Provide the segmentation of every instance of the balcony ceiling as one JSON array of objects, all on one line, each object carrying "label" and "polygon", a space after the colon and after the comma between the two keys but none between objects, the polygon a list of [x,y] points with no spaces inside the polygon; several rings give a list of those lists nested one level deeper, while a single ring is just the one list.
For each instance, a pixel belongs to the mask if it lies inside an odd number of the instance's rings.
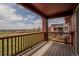
[{"label": "balcony ceiling", "polygon": [[74,10],[77,6],[79,4],[69,3],[62,3],[64,4],[56,3],[20,3],[20,5],[21,5],[25,8],[27,8],[40,15],[46,18],[54,18],[61,17],[65,16],[72,15],[72,14]]}]

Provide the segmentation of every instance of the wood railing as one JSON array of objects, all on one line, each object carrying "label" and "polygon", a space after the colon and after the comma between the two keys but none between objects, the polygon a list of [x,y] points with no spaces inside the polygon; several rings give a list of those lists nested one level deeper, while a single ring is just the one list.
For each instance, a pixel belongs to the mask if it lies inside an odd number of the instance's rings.
[{"label": "wood railing", "polygon": [[0,37],[0,55],[5,56],[9,56],[16,55],[22,52],[27,49],[31,48],[38,43],[44,40],[44,36],[43,32],[38,32],[40,33],[35,33],[25,34],[27,33],[21,34],[16,35],[18,34],[14,35],[12,35],[4,36]]},{"label": "wood railing", "polygon": [[73,40],[72,42],[73,38],[72,33],[64,32],[63,33],[57,32],[49,32],[48,36],[50,41],[51,40],[52,40],[56,42],[61,42],[62,43],[69,44],[73,45]]}]

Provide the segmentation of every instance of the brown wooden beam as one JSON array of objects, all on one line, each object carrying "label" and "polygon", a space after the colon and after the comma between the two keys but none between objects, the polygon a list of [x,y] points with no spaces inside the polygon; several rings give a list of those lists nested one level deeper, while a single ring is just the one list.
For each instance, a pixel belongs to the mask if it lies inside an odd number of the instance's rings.
[{"label": "brown wooden beam", "polygon": [[42,18],[42,30],[44,33],[44,40],[47,41],[48,41],[48,20],[45,19],[47,18]]},{"label": "brown wooden beam", "polygon": [[47,16],[34,6],[33,7],[32,3],[17,3],[20,5],[24,7],[25,8],[27,8],[41,16],[47,18]]},{"label": "brown wooden beam", "polygon": [[[77,7],[78,4],[71,4],[72,6],[70,7],[71,8],[70,10],[67,10],[63,12],[57,13],[56,14],[47,15],[43,12],[41,10],[34,6],[33,3],[17,3],[25,8],[27,8],[30,9],[32,11],[45,18],[50,19],[50,18],[58,18],[58,17],[64,17],[64,16],[72,15],[74,9]],[[48,9],[50,11],[50,9]],[[39,6],[38,6],[39,7]],[[72,7],[72,8],[71,7]]]},{"label": "brown wooden beam", "polygon": [[60,13],[50,15],[47,17],[48,19],[53,18],[64,17],[69,16],[73,14],[73,10],[68,10],[70,11],[67,11]]},{"label": "brown wooden beam", "polygon": [[74,36],[74,32],[70,32],[71,38],[71,43],[73,47],[73,42]]}]

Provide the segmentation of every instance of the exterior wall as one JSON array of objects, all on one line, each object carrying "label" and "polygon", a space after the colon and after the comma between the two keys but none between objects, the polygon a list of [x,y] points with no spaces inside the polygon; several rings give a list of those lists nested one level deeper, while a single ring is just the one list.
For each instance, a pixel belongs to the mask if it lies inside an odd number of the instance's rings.
[{"label": "exterior wall", "polygon": [[[79,38],[77,36],[78,35],[77,30],[78,28],[77,28],[78,26],[77,26],[77,22],[79,23],[76,18],[76,10],[74,11],[73,15],[70,17],[65,18],[65,20],[67,20],[67,26],[68,26],[68,30],[69,32],[73,32],[74,34],[72,38],[73,38],[73,40],[70,38],[70,42],[72,42],[73,41],[72,45],[73,44],[73,47],[75,48],[76,51],[77,51],[77,39]],[[77,26],[77,27],[76,27]]]},{"label": "exterior wall", "polygon": [[68,29],[69,33],[72,29],[71,26],[71,22],[70,20],[67,24]]},{"label": "exterior wall", "polygon": [[74,44],[73,45],[79,56],[79,6],[78,6],[71,18],[71,31],[75,32],[74,33],[74,35],[73,40],[74,38],[73,42]]},{"label": "exterior wall", "polygon": [[77,38],[76,36],[77,40],[77,51],[79,56],[79,4],[78,7],[76,10],[76,21],[77,19],[76,24],[76,28]]},{"label": "exterior wall", "polygon": [[76,23],[77,25],[76,20],[76,13],[74,13],[71,18],[71,29],[70,29],[73,33],[74,31],[73,43],[73,45],[76,51],[77,51],[77,35],[76,28],[77,30],[76,25],[77,27]]},{"label": "exterior wall", "polygon": [[[63,29],[63,32],[69,32],[67,25],[68,24],[62,24],[60,25],[52,25],[50,28],[50,32],[58,32],[60,27],[61,28]],[[55,30],[56,27],[57,30]]]},{"label": "exterior wall", "polygon": [[54,26],[52,26],[50,32],[54,32]]}]

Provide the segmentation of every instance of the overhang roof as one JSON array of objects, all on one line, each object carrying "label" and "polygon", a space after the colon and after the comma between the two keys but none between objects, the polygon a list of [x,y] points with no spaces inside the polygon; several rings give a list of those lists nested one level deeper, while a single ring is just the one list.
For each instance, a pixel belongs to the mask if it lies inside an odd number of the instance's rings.
[{"label": "overhang roof", "polygon": [[77,6],[79,4],[75,3],[18,3],[21,5],[25,8],[27,8],[40,15],[41,16],[45,17],[46,18],[54,18],[61,17],[65,16],[72,15],[72,14],[74,10]]}]

